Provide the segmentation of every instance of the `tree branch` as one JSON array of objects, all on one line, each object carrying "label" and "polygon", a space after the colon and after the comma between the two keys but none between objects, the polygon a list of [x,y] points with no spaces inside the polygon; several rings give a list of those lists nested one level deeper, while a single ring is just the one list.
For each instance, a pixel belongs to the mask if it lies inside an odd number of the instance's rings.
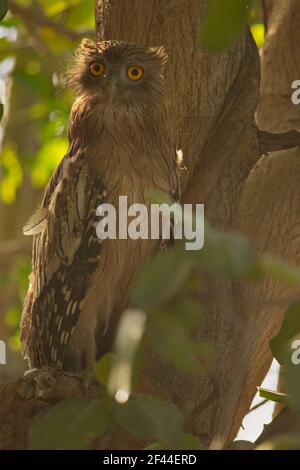
[{"label": "tree branch", "polygon": [[30,30],[32,26],[37,27],[48,27],[55,31],[58,34],[67,38],[72,41],[79,39],[85,36],[89,36],[94,35],[94,30],[86,29],[78,30],[74,31],[56,22],[45,16],[41,8],[27,7],[23,7],[13,0],[9,0],[9,9],[11,12],[13,14],[20,17],[28,28]]},{"label": "tree branch", "polygon": [[258,128],[257,133],[258,137],[260,154],[262,155],[266,154],[270,152],[291,149],[291,148],[300,147],[300,132],[293,130],[287,132],[275,134],[267,131],[259,130]]},{"label": "tree branch", "polygon": [[0,384],[0,449],[5,450],[27,449],[29,439],[34,421],[49,409],[53,405],[64,399],[82,397],[97,398],[99,394],[99,389],[97,383],[92,384],[86,392],[82,379],[62,373],[62,371],[56,370],[52,372],[40,370],[22,377],[16,381],[5,382]]},{"label": "tree branch", "polygon": [[285,406],[271,422],[270,424],[264,426],[264,430],[258,438],[255,443],[258,445],[275,437],[282,434],[293,433],[296,429],[296,419],[294,414],[291,409]]}]

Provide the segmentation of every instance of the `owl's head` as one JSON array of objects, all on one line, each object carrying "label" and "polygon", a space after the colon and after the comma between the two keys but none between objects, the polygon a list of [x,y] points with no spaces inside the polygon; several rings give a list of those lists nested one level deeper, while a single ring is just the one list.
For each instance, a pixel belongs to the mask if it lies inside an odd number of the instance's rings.
[{"label": "owl's head", "polygon": [[116,41],[105,41],[96,43],[85,39],[76,51],[75,62],[69,73],[70,82],[80,96],[90,94],[106,106],[118,106],[122,104],[129,106],[138,103],[158,103],[165,96],[165,89],[163,73],[167,58],[163,47],[153,48],[147,48],[138,44]]}]

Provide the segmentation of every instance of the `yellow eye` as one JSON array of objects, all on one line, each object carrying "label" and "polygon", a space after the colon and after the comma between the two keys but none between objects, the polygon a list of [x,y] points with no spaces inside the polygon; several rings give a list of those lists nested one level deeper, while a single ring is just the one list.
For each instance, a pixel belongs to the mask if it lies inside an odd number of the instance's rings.
[{"label": "yellow eye", "polygon": [[138,66],[132,66],[128,68],[127,72],[128,78],[134,81],[136,81],[140,80],[143,76],[144,72],[142,68]]},{"label": "yellow eye", "polygon": [[105,69],[104,65],[100,62],[92,62],[89,67],[90,73],[95,77],[99,77],[103,75],[105,70]]}]

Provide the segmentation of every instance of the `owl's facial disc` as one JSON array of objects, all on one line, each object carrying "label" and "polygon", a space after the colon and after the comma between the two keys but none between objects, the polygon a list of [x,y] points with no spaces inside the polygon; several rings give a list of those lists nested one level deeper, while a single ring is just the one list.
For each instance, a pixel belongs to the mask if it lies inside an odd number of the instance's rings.
[{"label": "owl's facial disc", "polygon": [[75,88],[78,96],[82,95],[86,99],[90,99],[99,105],[102,111],[107,105],[115,108],[119,106],[124,107],[128,110],[138,107],[157,106],[161,104],[161,100],[165,100],[167,94],[164,77],[164,69],[167,57],[162,48],[146,48],[140,45],[119,41],[101,41],[97,43],[85,39],[76,52],[76,60],[68,75],[70,84]]},{"label": "owl's facial disc", "polygon": [[113,76],[109,81],[109,107],[112,107],[113,103],[114,100],[118,91],[118,88],[120,84],[120,80],[119,77]]},{"label": "owl's facial disc", "polygon": [[135,102],[137,93],[139,88],[139,83],[144,81],[144,67],[134,62],[118,61],[112,64],[104,57],[97,57],[89,63],[88,69],[89,75],[92,80],[90,83],[94,89],[98,90],[104,101],[108,103],[109,107],[116,106],[124,103],[129,104]]},{"label": "owl's facial disc", "polygon": [[128,105],[128,99],[132,102],[132,97],[136,95],[138,82],[142,79],[144,72],[142,68],[138,66],[133,66],[127,67],[128,66],[115,70],[108,72],[106,76],[105,74],[101,83],[101,87],[104,91],[107,98],[109,107],[120,104],[125,101]]}]

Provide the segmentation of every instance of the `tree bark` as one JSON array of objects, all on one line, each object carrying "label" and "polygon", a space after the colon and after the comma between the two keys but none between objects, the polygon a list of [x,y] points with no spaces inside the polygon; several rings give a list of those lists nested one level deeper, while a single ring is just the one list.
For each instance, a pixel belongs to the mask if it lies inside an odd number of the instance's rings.
[{"label": "tree bark", "polygon": [[22,377],[16,381],[10,381],[0,384],[0,449],[7,450],[13,450],[26,449],[31,435],[32,427],[36,420],[50,408],[63,399],[86,396],[90,398],[97,398],[99,391],[97,384],[92,385],[87,392],[85,389],[82,380],[75,377],[68,376],[61,371],[57,370],[52,373],[45,371]]},{"label": "tree bark", "polygon": [[[254,117],[259,91],[259,67],[257,49],[248,33],[244,35],[232,50],[225,54],[211,56],[200,48],[199,37],[206,1],[166,1],[162,4],[156,0],[123,2],[119,0],[98,0],[97,29],[99,39],[115,38],[149,44],[164,44],[170,57],[167,72],[174,136],[177,147],[183,150],[187,170],[183,183],[183,202],[205,203],[206,218],[217,227],[241,231],[248,236],[258,251],[279,255],[297,264],[299,258],[297,217],[300,201],[298,186],[299,176],[298,150],[279,152],[259,158],[254,123]],[[233,438],[239,428],[259,384],[268,370],[272,358],[268,345],[269,339],[277,333],[290,298],[297,292],[268,281],[257,285],[246,283],[210,283],[207,290],[216,301],[209,309],[205,332],[199,332],[199,337],[214,342],[217,352],[214,374],[217,384],[218,396],[207,409],[197,414],[200,405],[211,393],[209,380],[176,377],[161,370],[155,371],[156,365],[148,366],[148,386],[151,391],[167,390],[169,397],[182,407],[188,416],[191,428],[202,440],[209,441],[216,436],[220,442]],[[258,125],[268,132],[283,132],[299,128],[299,110],[290,102],[291,82],[296,79],[299,64],[296,46],[299,41],[299,1],[290,0],[286,2],[266,2],[265,8],[268,24],[268,32],[262,54],[262,75],[261,98],[258,110]]]},{"label": "tree bark", "polygon": [[[227,229],[232,227],[244,181],[259,157],[254,115],[258,100],[259,88],[259,59],[257,49],[249,32],[245,33],[232,50],[225,54],[211,55],[200,48],[199,39],[206,1],[192,0],[185,2],[178,0],[167,0],[163,2],[155,0],[125,2],[121,0],[99,0],[96,11],[98,39],[114,39],[132,41],[148,45],[165,45],[169,58],[166,74],[170,96],[170,108],[173,119],[173,132],[177,148],[182,149],[187,170],[183,180],[183,202],[204,203],[207,218],[218,228]],[[200,413],[201,404],[212,394],[211,380],[178,376],[151,358],[147,360],[145,387],[147,391],[165,394],[185,411],[190,430],[196,433],[207,444],[215,433],[223,435],[224,440],[228,439],[235,410],[227,394],[232,384],[236,384],[233,363],[239,367],[243,345],[240,350],[236,350],[240,333],[240,322],[236,308],[232,283],[211,282],[207,289],[217,301],[208,310],[205,332],[199,330],[199,338],[214,342],[217,352],[213,378],[217,383],[217,396],[207,408]],[[242,394],[242,390],[237,386],[236,395]],[[237,424],[231,434],[239,429]]]},{"label": "tree bark", "polygon": [[[299,186],[300,168],[299,142],[294,149],[272,153],[262,157],[252,171],[245,185],[239,206],[236,223],[236,228],[248,235],[259,252],[268,252],[282,257],[294,264],[300,264],[299,236],[300,230],[299,222],[300,200]],[[300,107],[293,104],[291,99],[292,89],[292,82],[300,77],[300,59],[296,49],[300,42],[300,4],[295,0],[288,0],[284,2],[276,2],[272,0],[265,0],[265,10],[267,15],[268,31],[261,55],[262,76],[261,85],[261,95],[257,113],[257,123],[260,129],[276,133],[300,129]],[[236,428],[253,395],[254,385],[259,385],[267,371],[272,358],[268,345],[268,340],[278,332],[286,309],[291,299],[299,294],[299,289],[287,289],[277,283],[267,281],[257,286],[239,285],[239,301],[242,306],[243,316],[248,324],[246,342],[249,348],[246,370],[242,384],[243,394],[238,400],[235,417]]]},{"label": "tree bark", "polygon": [[264,427],[263,431],[256,441],[256,444],[259,445],[267,441],[272,440],[280,435],[291,433],[295,433],[297,430],[297,422],[296,418],[291,409],[286,406],[284,406],[278,414],[272,421],[272,422]]}]

